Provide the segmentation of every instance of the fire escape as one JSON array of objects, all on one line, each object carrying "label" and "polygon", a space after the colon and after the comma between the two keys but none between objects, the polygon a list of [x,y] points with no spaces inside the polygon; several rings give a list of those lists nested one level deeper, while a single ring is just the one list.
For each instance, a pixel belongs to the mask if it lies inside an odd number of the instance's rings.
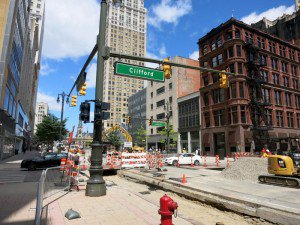
[{"label": "fire escape", "polygon": [[252,44],[249,43],[244,46],[247,54],[247,60],[246,64],[247,72],[247,82],[249,93],[250,100],[249,104],[249,108],[252,124],[251,129],[254,143],[257,151],[261,150],[265,145],[269,145],[270,140],[268,131],[272,129],[271,122],[268,118],[267,113],[268,107],[272,105],[263,96],[262,88],[265,82],[261,75],[260,71],[260,67],[265,66],[265,62],[262,63],[259,59],[258,48]]}]

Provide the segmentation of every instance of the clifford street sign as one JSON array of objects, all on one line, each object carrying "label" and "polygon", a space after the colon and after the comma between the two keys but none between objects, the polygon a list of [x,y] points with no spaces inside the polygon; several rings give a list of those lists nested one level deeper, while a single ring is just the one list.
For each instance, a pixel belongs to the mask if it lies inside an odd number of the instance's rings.
[{"label": "clifford street sign", "polygon": [[157,121],[153,121],[151,125],[153,126],[157,126],[162,127],[166,125],[166,123],[164,122]]},{"label": "clifford street sign", "polygon": [[115,62],[114,65],[114,74],[122,76],[127,76],[129,77],[142,79],[160,82],[164,82],[165,78],[164,73],[164,71],[150,68],[133,65],[119,62]]}]

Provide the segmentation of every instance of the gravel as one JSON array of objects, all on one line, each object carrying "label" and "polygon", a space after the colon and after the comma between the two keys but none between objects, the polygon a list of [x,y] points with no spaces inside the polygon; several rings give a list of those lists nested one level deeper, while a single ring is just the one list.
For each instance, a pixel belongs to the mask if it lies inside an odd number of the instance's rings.
[{"label": "gravel", "polygon": [[249,180],[247,181],[257,182],[258,176],[260,175],[264,175],[268,174],[268,167],[267,158],[261,158],[243,157],[245,158],[240,158],[236,161],[230,164],[230,167],[225,169],[219,174],[223,177],[234,180]]}]

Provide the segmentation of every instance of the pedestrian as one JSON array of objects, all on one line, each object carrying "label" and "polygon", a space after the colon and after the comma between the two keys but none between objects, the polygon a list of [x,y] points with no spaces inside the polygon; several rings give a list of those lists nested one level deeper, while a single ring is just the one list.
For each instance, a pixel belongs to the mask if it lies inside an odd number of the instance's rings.
[{"label": "pedestrian", "polygon": [[26,151],[26,146],[27,148],[25,138],[23,141],[22,147],[22,151],[24,155]]}]

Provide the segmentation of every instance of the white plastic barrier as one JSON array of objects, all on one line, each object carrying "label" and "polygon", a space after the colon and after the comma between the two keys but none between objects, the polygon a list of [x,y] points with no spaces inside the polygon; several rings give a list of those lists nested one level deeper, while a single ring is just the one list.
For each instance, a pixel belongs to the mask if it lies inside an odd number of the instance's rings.
[{"label": "white plastic barrier", "polygon": [[147,166],[147,162],[146,153],[129,153],[123,152],[121,156],[121,167],[124,168],[136,168],[145,167]]}]

